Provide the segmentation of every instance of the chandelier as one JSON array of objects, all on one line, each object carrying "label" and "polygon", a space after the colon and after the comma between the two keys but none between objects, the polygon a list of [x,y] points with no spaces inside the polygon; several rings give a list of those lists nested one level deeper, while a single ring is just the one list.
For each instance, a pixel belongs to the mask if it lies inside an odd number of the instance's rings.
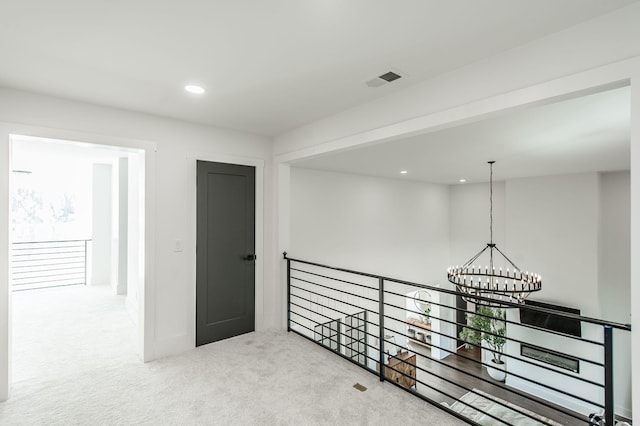
[{"label": "chandelier", "polygon": [[[479,252],[465,263],[459,266],[452,266],[447,269],[448,280],[455,285],[465,301],[495,307],[503,306],[502,302],[523,303],[530,293],[541,290],[542,284],[541,275],[528,271],[524,272],[501,251],[493,241],[493,165],[496,161],[489,161],[490,169],[490,242]],[[485,299],[477,299],[478,296]]]}]

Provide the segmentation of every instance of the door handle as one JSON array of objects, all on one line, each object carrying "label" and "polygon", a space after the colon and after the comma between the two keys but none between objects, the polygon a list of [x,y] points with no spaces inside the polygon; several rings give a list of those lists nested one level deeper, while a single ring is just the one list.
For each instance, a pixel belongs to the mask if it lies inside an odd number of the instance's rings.
[{"label": "door handle", "polygon": [[244,260],[249,261],[255,261],[257,258],[258,257],[254,254],[251,254],[247,255],[244,259]]}]

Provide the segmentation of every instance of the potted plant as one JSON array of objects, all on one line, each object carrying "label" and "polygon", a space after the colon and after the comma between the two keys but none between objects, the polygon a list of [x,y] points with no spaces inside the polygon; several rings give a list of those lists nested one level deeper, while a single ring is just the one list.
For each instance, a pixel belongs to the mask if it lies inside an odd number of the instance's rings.
[{"label": "potted plant", "polygon": [[502,358],[503,351],[506,340],[505,336],[506,332],[506,314],[504,309],[479,305],[476,310],[476,314],[467,313],[466,317],[468,327],[464,327],[458,336],[466,342],[465,348],[469,349],[472,345],[480,345],[483,341],[493,356],[490,361],[494,368],[487,367],[487,371],[490,376],[496,380],[504,381],[506,377],[505,364]]},{"label": "potted plant", "polygon": [[425,323],[430,324],[431,322],[430,316],[431,310],[430,306],[429,308],[428,306],[424,311],[423,313],[425,318]]}]

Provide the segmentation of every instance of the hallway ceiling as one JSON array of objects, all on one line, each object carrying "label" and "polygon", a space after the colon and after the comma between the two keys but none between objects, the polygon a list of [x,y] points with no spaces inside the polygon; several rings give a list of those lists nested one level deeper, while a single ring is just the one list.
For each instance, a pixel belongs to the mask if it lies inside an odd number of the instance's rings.
[{"label": "hallway ceiling", "polygon": [[[550,104],[509,112],[496,117],[435,132],[326,155],[293,163],[297,167],[446,184],[457,184],[462,177],[469,183],[489,181],[487,161],[495,159],[494,178],[498,180],[537,176],[629,170],[630,166],[630,87],[625,87]],[[400,174],[400,170],[406,170],[408,174]]]},{"label": "hallway ceiling", "polygon": [[[296,0],[185,0],[181,1],[123,0],[2,0],[0,11],[0,86],[8,87],[195,122],[268,135],[274,135],[399,90],[489,56],[564,29],[634,2],[630,0],[482,0],[384,0],[380,1]],[[402,79],[378,88],[368,88],[365,82],[392,69],[405,75]],[[200,84],[208,90],[204,96],[189,95],[183,91],[184,84]]]}]

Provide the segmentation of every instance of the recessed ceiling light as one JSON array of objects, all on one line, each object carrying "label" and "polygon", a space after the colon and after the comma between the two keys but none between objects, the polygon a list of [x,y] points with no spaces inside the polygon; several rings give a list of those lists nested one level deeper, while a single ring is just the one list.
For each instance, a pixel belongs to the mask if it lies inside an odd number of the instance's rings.
[{"label": "recessed ceiling light", "polygon": [[466,179],[462,178],[460,179],[459,180],[460,183],[465,183],[466,181]]},{"label": "recessed ceiling light", "polygon": [[195,85],[186,85],[185,88],[186,91],[190,93],[197,94],[203,94],[205,93],[205,89],[203,87]]},{"label": "recessed ceiling light", "polygon": [[406,174],[409,172],[405,170],[403,170],[399,172],[401,173],[399,174]]}]

